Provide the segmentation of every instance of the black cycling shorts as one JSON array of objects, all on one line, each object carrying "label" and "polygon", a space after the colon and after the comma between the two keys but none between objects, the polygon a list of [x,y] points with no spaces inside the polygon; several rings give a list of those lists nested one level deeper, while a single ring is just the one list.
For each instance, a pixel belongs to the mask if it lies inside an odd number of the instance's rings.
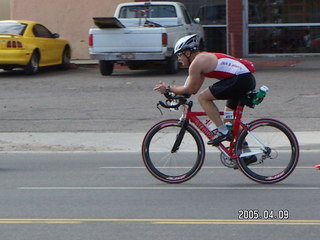
[{"label": "black cycling shorts", "polygon": [[250,91],[254,90],[256,86],[256,83],[255,78],[252,73],[247,73],[243,74],[226,79],[224,79],[211,85],[209,88],[214,97],[219,100],[228,100],[226,106],[234,110],[235,110],[238,104],[239,100],[240,97],[244,95]]}]

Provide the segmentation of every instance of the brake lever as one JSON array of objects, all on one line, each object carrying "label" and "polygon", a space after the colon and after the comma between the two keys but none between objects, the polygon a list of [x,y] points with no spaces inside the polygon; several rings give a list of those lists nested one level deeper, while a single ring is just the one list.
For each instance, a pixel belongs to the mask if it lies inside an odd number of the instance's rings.
[{"label": "brake lever", "polygon": [[[163,115],[163,113],[160,108],[159,105],[161,105],[162,102],[160,100],[157,104],[157,106],[156,106],[159,111],[160,111],[161,115]],[[160,104],[160,102],[161,102],[161,103]]]}]

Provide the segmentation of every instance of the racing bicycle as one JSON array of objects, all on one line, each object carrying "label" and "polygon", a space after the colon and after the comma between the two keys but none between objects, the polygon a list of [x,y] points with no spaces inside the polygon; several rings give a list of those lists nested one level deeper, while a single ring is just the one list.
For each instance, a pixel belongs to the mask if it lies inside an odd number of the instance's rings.
[{"label": "racing bicycle", "polygon": [[[220,151],[220,159],[224,166],[236,169],[240,169],[245,176],[258,183],[267,184],[271,184],[279,182],[285,179],[294,171],[299,159],[299,145],[296,137],[293,131],[285,124],[275,119],[265,118],[257,119],[248,123],[241,121],[245,105],[252,108],[255,106],[254,99],[256,95],[255,90],[245,95],[241,98],[235,111],[231,130],[232,136],[232,140],[222,142],[217,147]],[[169,93],[165,93],[166,101],[159,101],[157,106],[160,111],[160,106],[167,109],[181,110],[183,115],[178,119],[169,119],[161,121],[152,126],[145,136],[142,145],[142,155],[143,161],[148,171],[157,179],[164,182],[174,184],[181,183],[189,180],[195,176],[199,171],[204,163],[206,150],[204,142],[200,132],[210,140],[214,137],[216,131],[210,131],[201,116],[206,116],[206,112],[198,112],[192,111],[193,103],[187,95],[180,96]],[[252,164],[249,160],[253,157],[255,161]],[[220,116],[224,113],[220,111]]]}]

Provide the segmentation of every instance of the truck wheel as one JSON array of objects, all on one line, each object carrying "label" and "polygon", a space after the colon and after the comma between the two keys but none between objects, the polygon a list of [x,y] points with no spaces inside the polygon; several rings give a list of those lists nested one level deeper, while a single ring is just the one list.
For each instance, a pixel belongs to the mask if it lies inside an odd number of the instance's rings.
[{"label": "truck wheel", "polygon": [[167,73],[170,74],[176,74],[179,70],[179,63],[178,59],[176,55],[172,55],[171,57],[167,59],[166,70]]},{"label": "truck wheel", "polygon": [[111,75],[113,72],[114,67],[114,63],[108,61],[104,61],[103,60],[99,61],[99,63],[100,73],[105,76]]}]

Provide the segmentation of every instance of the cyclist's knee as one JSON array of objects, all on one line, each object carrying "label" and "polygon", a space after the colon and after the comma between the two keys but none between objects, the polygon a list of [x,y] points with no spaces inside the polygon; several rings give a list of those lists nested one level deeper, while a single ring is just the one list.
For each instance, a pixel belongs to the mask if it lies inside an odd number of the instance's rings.
[{"label": "cyclist's knee", "polygon": [[198,97],[198,101],[201,102],[212,101],[217,99],[214,97],[209,89],[206,89],[200,93]]}]

